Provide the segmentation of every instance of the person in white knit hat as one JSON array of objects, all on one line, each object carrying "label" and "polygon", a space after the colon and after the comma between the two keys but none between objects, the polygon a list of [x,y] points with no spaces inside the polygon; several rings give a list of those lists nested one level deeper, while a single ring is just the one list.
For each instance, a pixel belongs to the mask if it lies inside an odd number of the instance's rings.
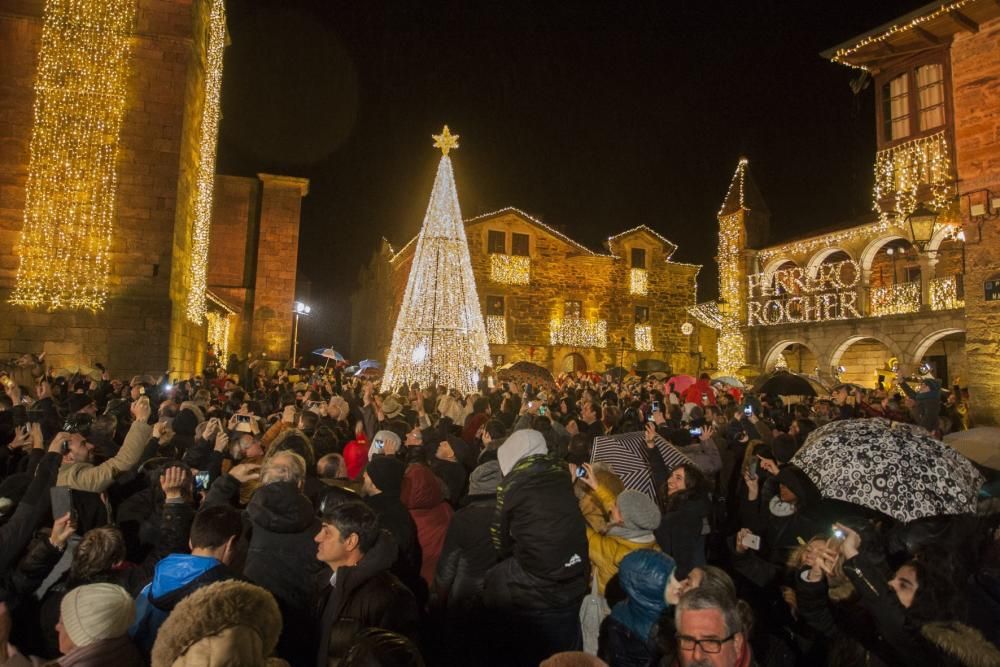
[{"label": "person in white knit hat", "polygon": [[90,665],[113,665],[125,667],[138,666],[142,664],[141,656],[127,635],[127,631],[134,619],[135,606],[131,597],[122,587],[107,583],[95,583],[74,588],[63,597],[60,607],[60,620],[56,627],[59,637],[59,649],[65,655],[58,661],[61,666],[86,667]]}]

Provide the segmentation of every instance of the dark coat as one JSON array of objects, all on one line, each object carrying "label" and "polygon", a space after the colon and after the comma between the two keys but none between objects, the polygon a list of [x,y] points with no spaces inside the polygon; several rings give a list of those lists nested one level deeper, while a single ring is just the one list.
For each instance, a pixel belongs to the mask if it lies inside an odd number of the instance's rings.
[{"label": "dark coat", "polygon": [[455,513],[448,530],[438,564],[433,589],[446,603],[449,609],[462,609],[475,605],[482,592],[486,573],[496,562],[496,554],[490,542],[490,523],[496,506],[496,494],[469,496],[466,505]]},{"label": "dark coat", "polygon": [[[491,529],[491,537],[500,559],[512,557],[518,567],[501,563],[488,578],[489,597],[496,604],[538,609],[564,608],[581,602],[588,589],[589,563],[586,526],[573,490],[570,475],[565,467],[547,455],[535,455],[519,460],[498,487],[497,504]],[[502,587],[507,589],[500,599],[495,599]]]},{"label": "dark coat", "polygon": [[678,578],[685,579],[692,568],[706,564],[704,527],[711,508],[708,498],[703,495],[680,501],[676,508],[663,514],[659,526],[653,531],[657,542],[663,552],[673,557],[677,564]]},{"label": "dark coat", "polygon": [[[8,521],[0,527],[0,572],[9,572],[19,560],[37,530],[50,514],[50,489],[55,483],[62,458],[56,453],[47,453],[42,456],[31,480],[14,513]],[[0,599],[4,594],[0,590]]]},{"label": "dark coat", "polygon": [[372,548],[356,566],[339,568],[336,573],[336,585],[330,585],[330,570],[326,569],[320,576],[324,582],[319,598],[323,603],[320,611],[319,640],[316,662],[317,667],[327,667],[329,660],[342,658],[350,647],[358,633],[366,628],[377,627],[415,638],[419,615],[414,595],[389,570],[399,551],[391,536],[384,530]]}]

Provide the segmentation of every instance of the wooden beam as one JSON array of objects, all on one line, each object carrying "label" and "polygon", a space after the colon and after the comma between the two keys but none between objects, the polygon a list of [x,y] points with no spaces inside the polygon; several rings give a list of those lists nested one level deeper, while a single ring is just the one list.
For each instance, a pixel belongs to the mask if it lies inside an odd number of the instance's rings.
[{"label": "wooden beam", "polygon": [[965,30],[975,33],[979,32],[979,24],[958,10],[952,10],[947,14],[951,20]]},{"label": "wooden beam", "polygon": [[[940,38],[927,30],[919,26],[914,26],[913,29],[914,33],[927,43],[934,45],[939,45],[943,42]],[[996,1],[1000,3],[1000,0]]]}]

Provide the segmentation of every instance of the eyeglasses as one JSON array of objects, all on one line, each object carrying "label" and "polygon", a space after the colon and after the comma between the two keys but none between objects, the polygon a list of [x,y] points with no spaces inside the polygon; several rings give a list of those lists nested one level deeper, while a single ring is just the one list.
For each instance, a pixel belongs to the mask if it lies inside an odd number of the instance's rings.
[{"label": "eyeglasses", "polygon": [[700,647],[702,651],[707,654],[716,654],[720,653],[723,645],[731,640],[735,637],[735,633],[721,639],[697,639],[693,637],[681,635],[677,636],[678,643],[681,650],[688,651],[694,651],[696,647]]}]

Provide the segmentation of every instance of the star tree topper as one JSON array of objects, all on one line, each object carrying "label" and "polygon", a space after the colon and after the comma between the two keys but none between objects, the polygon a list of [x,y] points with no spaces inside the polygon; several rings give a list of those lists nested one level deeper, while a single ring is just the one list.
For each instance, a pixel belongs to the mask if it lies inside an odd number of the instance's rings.
[{"label": "star tree topper", "polygon": [[461,136],[457,135],[452,135],[447,125],[444,125],[442,133],[438,135],[432,135],[432,137],[435,141],[433,145],[437,148],[441,149],[443,155],[447,156],[450,150],[459,148],[458,140]]}]

